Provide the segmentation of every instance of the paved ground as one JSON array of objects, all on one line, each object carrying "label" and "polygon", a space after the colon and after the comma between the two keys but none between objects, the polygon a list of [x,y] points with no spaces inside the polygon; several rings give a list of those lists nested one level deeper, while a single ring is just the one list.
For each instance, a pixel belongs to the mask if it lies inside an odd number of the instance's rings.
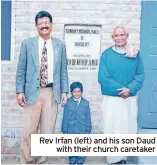
[{"label": "paved ground", "polygon": [[[95,165],[98,164],[107,165],[105,158],[106,157],[86,157],[86,161],[85,164],[91,165],[91,164]],[[67,164],[68,162],[66,157],[49,157],[49,164]],[[3,164],[20,164],[19,160],[19,156],[15,157],[10,157],[10,158],[8,157],[4,158],[3,156],[2,163]],[[131,164],[135,164],[134,162],[135,158],[133,157],[129,157],[128,159],[128,163]]]}]

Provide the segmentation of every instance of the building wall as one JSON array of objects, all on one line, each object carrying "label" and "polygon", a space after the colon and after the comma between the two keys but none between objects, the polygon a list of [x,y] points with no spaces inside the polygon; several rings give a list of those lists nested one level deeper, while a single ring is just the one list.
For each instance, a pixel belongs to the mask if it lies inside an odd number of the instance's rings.
[{"label": "building wall", "polygon": [[[122,24],[127,28],[130,34],[129,39],[131,43],[135,45],[139,45],[140,39],[141,8],[141,4],[140,0],[121,0],[117,1],[113,0],[60,0],[28,1],[14,0],[12,6],[13,4],[12,17],[12,44],[11,61],[7,62],[2,62],[2,95],[1,93],[2,109],[1,125],[2,127],[2,160],[7,159],[19,159],[19,152],[20,136],[23,109],[18,106],[16,102],[15,87],[15,78],[17,65],[21,43],[23,39],[37,35],[34,19],[36,14],[41,10],[45,10],[51,13],[53,17],[53,31],[52,36],[63,39],[64,33],[64,24],[97,24],[102,25],[101,44],[101,51],[102,51],[113,44],[111,37],[112,30],[116,26]],[[92,133],[100,133],[101,131],[102,122],[100,106],[102,98],[100,91],[100,87],[97,81],[97,73],[91,73],[93,74],[76,72],[74,73],[69,73],[69,79],[70,83],[74,81],[81,81],[84,86],[84,97],[90,101],[91,113],[93,129]],[[60,131],[60,127],[63,109],[59,109],[56,127],[56,133]]]}]

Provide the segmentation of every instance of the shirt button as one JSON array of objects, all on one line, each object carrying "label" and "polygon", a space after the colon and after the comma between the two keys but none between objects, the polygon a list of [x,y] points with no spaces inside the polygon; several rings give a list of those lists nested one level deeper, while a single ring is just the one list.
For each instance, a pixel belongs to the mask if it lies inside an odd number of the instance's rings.
[{"label": "shirt button", "polygon": [[39,87],[36,88],[39,89]]},{"label": "shirt button", "polygon": [[36,79],[39,80],[39,78]]}]

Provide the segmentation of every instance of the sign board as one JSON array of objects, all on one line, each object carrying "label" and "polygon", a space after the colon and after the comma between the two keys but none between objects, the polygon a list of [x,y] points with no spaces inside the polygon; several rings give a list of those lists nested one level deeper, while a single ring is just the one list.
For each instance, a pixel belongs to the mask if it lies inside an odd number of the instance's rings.
[{"label": "sign board", "polygon": [[100,57],[100,40],[101,30],[101,26],[97,25],[65,25],[65,29],[64,29],[66,48],[67,55],[68,71],[72,72],[75,71],[87,72],[90,71],[97,71],[98,69],[98,61]]}]

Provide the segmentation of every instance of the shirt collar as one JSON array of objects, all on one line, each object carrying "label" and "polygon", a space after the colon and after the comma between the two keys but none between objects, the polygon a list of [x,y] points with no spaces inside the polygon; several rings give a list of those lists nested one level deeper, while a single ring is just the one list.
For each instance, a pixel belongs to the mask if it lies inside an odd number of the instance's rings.
[{"label": "shirt collar", "polygon": [[119,47],[115,45],[111,48],[118,53],[122,54],[126,53],[126,51],[125,47]]},{"label": "shirt collar", "polygon": [[39,41],[40,43],[44,43],[44,41],[48,42],[47,43],[51,41],[51,37],[47,40],[44,40],[40,35],[39,37]]},{"label": "shirt collar", "polygon": [[74,101],[78,101],[78,105],[79,104],[81,100],[81,96],[79,99],[77,99],[73,97]]}]

